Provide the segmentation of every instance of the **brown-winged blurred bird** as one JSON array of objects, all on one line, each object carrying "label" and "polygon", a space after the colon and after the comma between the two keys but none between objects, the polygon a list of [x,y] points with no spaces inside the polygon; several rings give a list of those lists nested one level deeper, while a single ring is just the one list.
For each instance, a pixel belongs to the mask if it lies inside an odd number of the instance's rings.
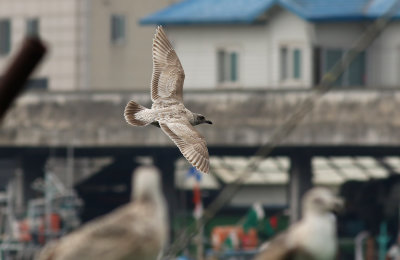
[{"label": "brown-winged blurred bird", "polygon": [[133,201],[107,215],[90,222],[77,230],[55,242],[50,242],[40,253],[37,259],[42,260],[120,260],[124,259],[137,260],[157,260],[167,240],[168,231],[168,227],[166,207],[161,189],[159,172],[156,168],[148,166],[142,166],[135,171],[133,187]]},{"label": "brown-winged blurred bird", "polygon": [[258,260],[333,260],[336,256],[337,246],[336,219],[332,211],[340,209],[343,203],[342,200],[334,196],[328,189],[322,188],[313,188],[304,195],[303,200],[303,217],[300,221],[293,225],[285,232],[279,235],[274,239],[265,245],[259,254],[255,259]]},{"label": "brown-winged blurred bird", "polygon": [[205,139],[193,126],[198,125],[203,123],[212,124],[212,122],[206,119],[203,115],[192,112],[185,107],[183,103],[183,85],[185,76],[184,71],[177,55],[161,26],[157,28],[153,43],[153,71],[151,83],[151,99],[153,103],[151,109],[142,106],[132,101],[127,104],[124,114],[126,121],[133,126],[145,126],[151,124],[160,127],[172,140],[177,146],[185,158],[200,171],[204,173],[209,173],[209,156],[207,146]]}]

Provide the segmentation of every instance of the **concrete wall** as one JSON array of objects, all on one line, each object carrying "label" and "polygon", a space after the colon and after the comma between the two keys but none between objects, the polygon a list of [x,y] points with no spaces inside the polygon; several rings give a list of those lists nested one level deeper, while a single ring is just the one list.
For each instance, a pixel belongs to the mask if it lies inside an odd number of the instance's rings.
[{"label": "concrete wall", "polygon": [[[155,30],[155,26],[140,26],[138,23],[139,19],[168,5],[176,1],[168,0],[116,0],[108,1],[92,0],[90,22],[91,33],[90,38],[90,89],[103,90],[142,89],[149,89],[151,79],[152,67],[152,41]],[[121,14],[126,16],[126,40],[118,44],[112,44],[110,40],[110,19],[112,14]]]},{"label": "concrete wall", "polygon": [[[4,0],[0,2],[0,18],[7,18],[11,19],[12,53],[17,50],[26,32],[26,20],[30,18],[39,18],[40,30],[40,34],[44,40],[48,43],[50,50],[45,61],[40,69],[36,72],[35,77],[42,77],[49,78],[49,88],[52,90],[75,90],[80,88],[83,83],[82,67],[83,58],[85,55],[84,44],[81,34],[85,26],[84,16],[86,0],[32,0],[28,1],[22,0]],[[0,72],[5,65],[13,54],[0,57]]]},{"label": "concrete wall", "polygon": [[270,186],[262,185],[258,186],[242,187],[233,197],[230,203],[231,206],[248,207],[248,206],[258,202],[264,205],[279,207],[283,207],[287,205],[288,201],[287,196],[288,194],[286,186],[282,185],[281,186],[277,185],[268,185]]},{"label": "concrete wall", "polygon": [[365,30],[369,24],[363,23],[340,22],[338,23],[319,23],[315,24],[315,31],[314,42],[319,45],[324,47],[331,48],[341,48],[345,49],[351,47],[354,43],[362,34]]},{"label": "concrete wall", "polygon": [[[77,147],[98,146],[123,146],[127,147],[138,146],[174,146],[171,140],[158,128],[152,126],[144,127],[132,127],[125,122],[123,116],[124,108],[130,98],[149,108],[150,102],[149,92],[127,93],[49,93],[45,94],[29,93],[20,98],[17,103],[5,118],[0,129],[0,145],[23,146],[58,146],[73,145]],[[400,105],[400,91],[388,90],[349,90],[347,91],[332,91],[319,100],[314,108],[285,141],[283,145],[302,145],[317,146],[322,145],[373,146],[377,145],[400,146],[400,116],[397,112]],[[258,146],[269,141],[273,133],[293,114],[304,99],[310,95],[310,91],[249,91],[204,91],[194,92],[186,91],[184,99],[187,107],[195,112],[203,114],[213,121],[214,125],[203,125],[196,127],[205,137],[209,146]]]},{"label": "concrete wall", "polygon": [[389,25],[381,35],[375,42],[371,47],[369,51],[370,57],[368,65],[371,78],[369,85],[376,87],[399,87],[400,85],[400,21],[394,21]]}]

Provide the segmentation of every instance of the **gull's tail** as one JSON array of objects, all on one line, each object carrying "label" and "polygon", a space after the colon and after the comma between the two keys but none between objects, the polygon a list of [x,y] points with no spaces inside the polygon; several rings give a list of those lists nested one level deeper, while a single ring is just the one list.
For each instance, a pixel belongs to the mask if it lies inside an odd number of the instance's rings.
[{"label": "gull's tail", "polygon": [[125,108],[124,115],[126,121],[130,124],[134,126],[145,126],[151,123],[151,121],[147,120],[146,119],[145,111],[148,110],[146,107],[140,105],[133,101],[130,101],[126,106]]}]

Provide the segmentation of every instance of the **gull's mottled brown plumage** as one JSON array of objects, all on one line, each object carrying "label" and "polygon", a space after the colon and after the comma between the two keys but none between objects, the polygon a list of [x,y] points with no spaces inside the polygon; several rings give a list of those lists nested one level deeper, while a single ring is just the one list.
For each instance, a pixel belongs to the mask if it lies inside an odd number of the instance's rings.
[{"label": "gull's mottled brown plumage", "polygon": [[[209,169],[209,156],[205,140],[203,136],[199,134],[191,124],[187,121],[178,120],[174,122],[160,123],[161,129],[172,139],[186,159],[193,165],[202,172],[208,173]],[[182,136],[186,136],[183,140]]]},{"label": "gull's mottled brown plumage", "polygon": [[161,26],[157,28],[153,43],[153,71],[151,83],[151,98],[153,102],[151,109],[148,109],[132,101],[127,104],[124,114],[126,121],[130,124],[136,126],[144,126],[151,124],[158,126],[172,139],[186,159],[201,172],[205,173],[209,173],[209,156],[207,146],[205,139],[193,126],[203,123],[211,124],[211,121],[206,120],[204,116],[192,112],[185,107],[183,103],[183,84],[185,76],[184,71],[177,55]]},{"label": "gull's mottled brown plumage", "polygon": [[168,223],[166,206],[162,193],[159,173],[157,168],[147,166],[136,169],[133,186],[133,201],[107,215],[92,221],[77,230],[55,242],[50,242],[42,251],[37,258],[39,260],[75,260],[79,259],[92,260],[122,260],[126,259],[139,260],[154,260],[158,259],[167,241],[168,231]]},{"label": "gull's mottled brown plumage", "polygon": [[180,102],[183,102],[183,84],[185,76],[184,71],[177,55],[166,35],[162,27],[158,27],[153,43],[153,72],[151,84],[151,97],[153,102],[155,102],[159,99],[174,99]]}]

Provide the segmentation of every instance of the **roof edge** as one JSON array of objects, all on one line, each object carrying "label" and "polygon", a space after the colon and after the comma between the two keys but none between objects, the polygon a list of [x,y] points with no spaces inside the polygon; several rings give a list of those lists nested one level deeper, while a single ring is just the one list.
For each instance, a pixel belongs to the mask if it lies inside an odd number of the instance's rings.
[{"label": "roof edge", "polygon": [[[186,0],[170,5],[143,18],[138,21],[140,25],[175,25],[179,26],[206,25],[238,25],[240,24],[245,25],[260,24],[257,20],[263,14],[275,6],[279,6],[283,9],[292,13],[302,19],[309,22],[338,22],[355,21],[353,22],[370,21],[379,18],[379,15],[366,13],[360,14],[353,13],[353,14],[340,15],[320,16],[311,14],[296,2],[292,0],[275,0],[269,1],[263,6],[254,12],[243,18],[242,19],[238,18],[230,20],[219,20],[215,19],[210,21],[202,20],[180,21],[178,18],[175,22],[173,19],[166,21],[157,17],[170,11],[171,9],[189,2],[197,1],[199,0]],[[400,19],[400,12],[391,19],[396,20]]]},{"label": "roof edge", "polygon": [[152,17],[156,16],[169,11],[169,9],[184,2],[175,3],[163,9],[153,13],[143,18],[139,19],[139,24],[142,25],[193,25],[197,24],[201,25],[224,24],[254,24],[258,18],[272,7],[278,4],[281,0],[274,0],[269,2],[263,7],[259,10],[249,15],[249,18],[243,19],[239,19],[227,21],[204,21],[200,20],[196,21],[197,20],[186,22],[175,21],[163,22]]}]

